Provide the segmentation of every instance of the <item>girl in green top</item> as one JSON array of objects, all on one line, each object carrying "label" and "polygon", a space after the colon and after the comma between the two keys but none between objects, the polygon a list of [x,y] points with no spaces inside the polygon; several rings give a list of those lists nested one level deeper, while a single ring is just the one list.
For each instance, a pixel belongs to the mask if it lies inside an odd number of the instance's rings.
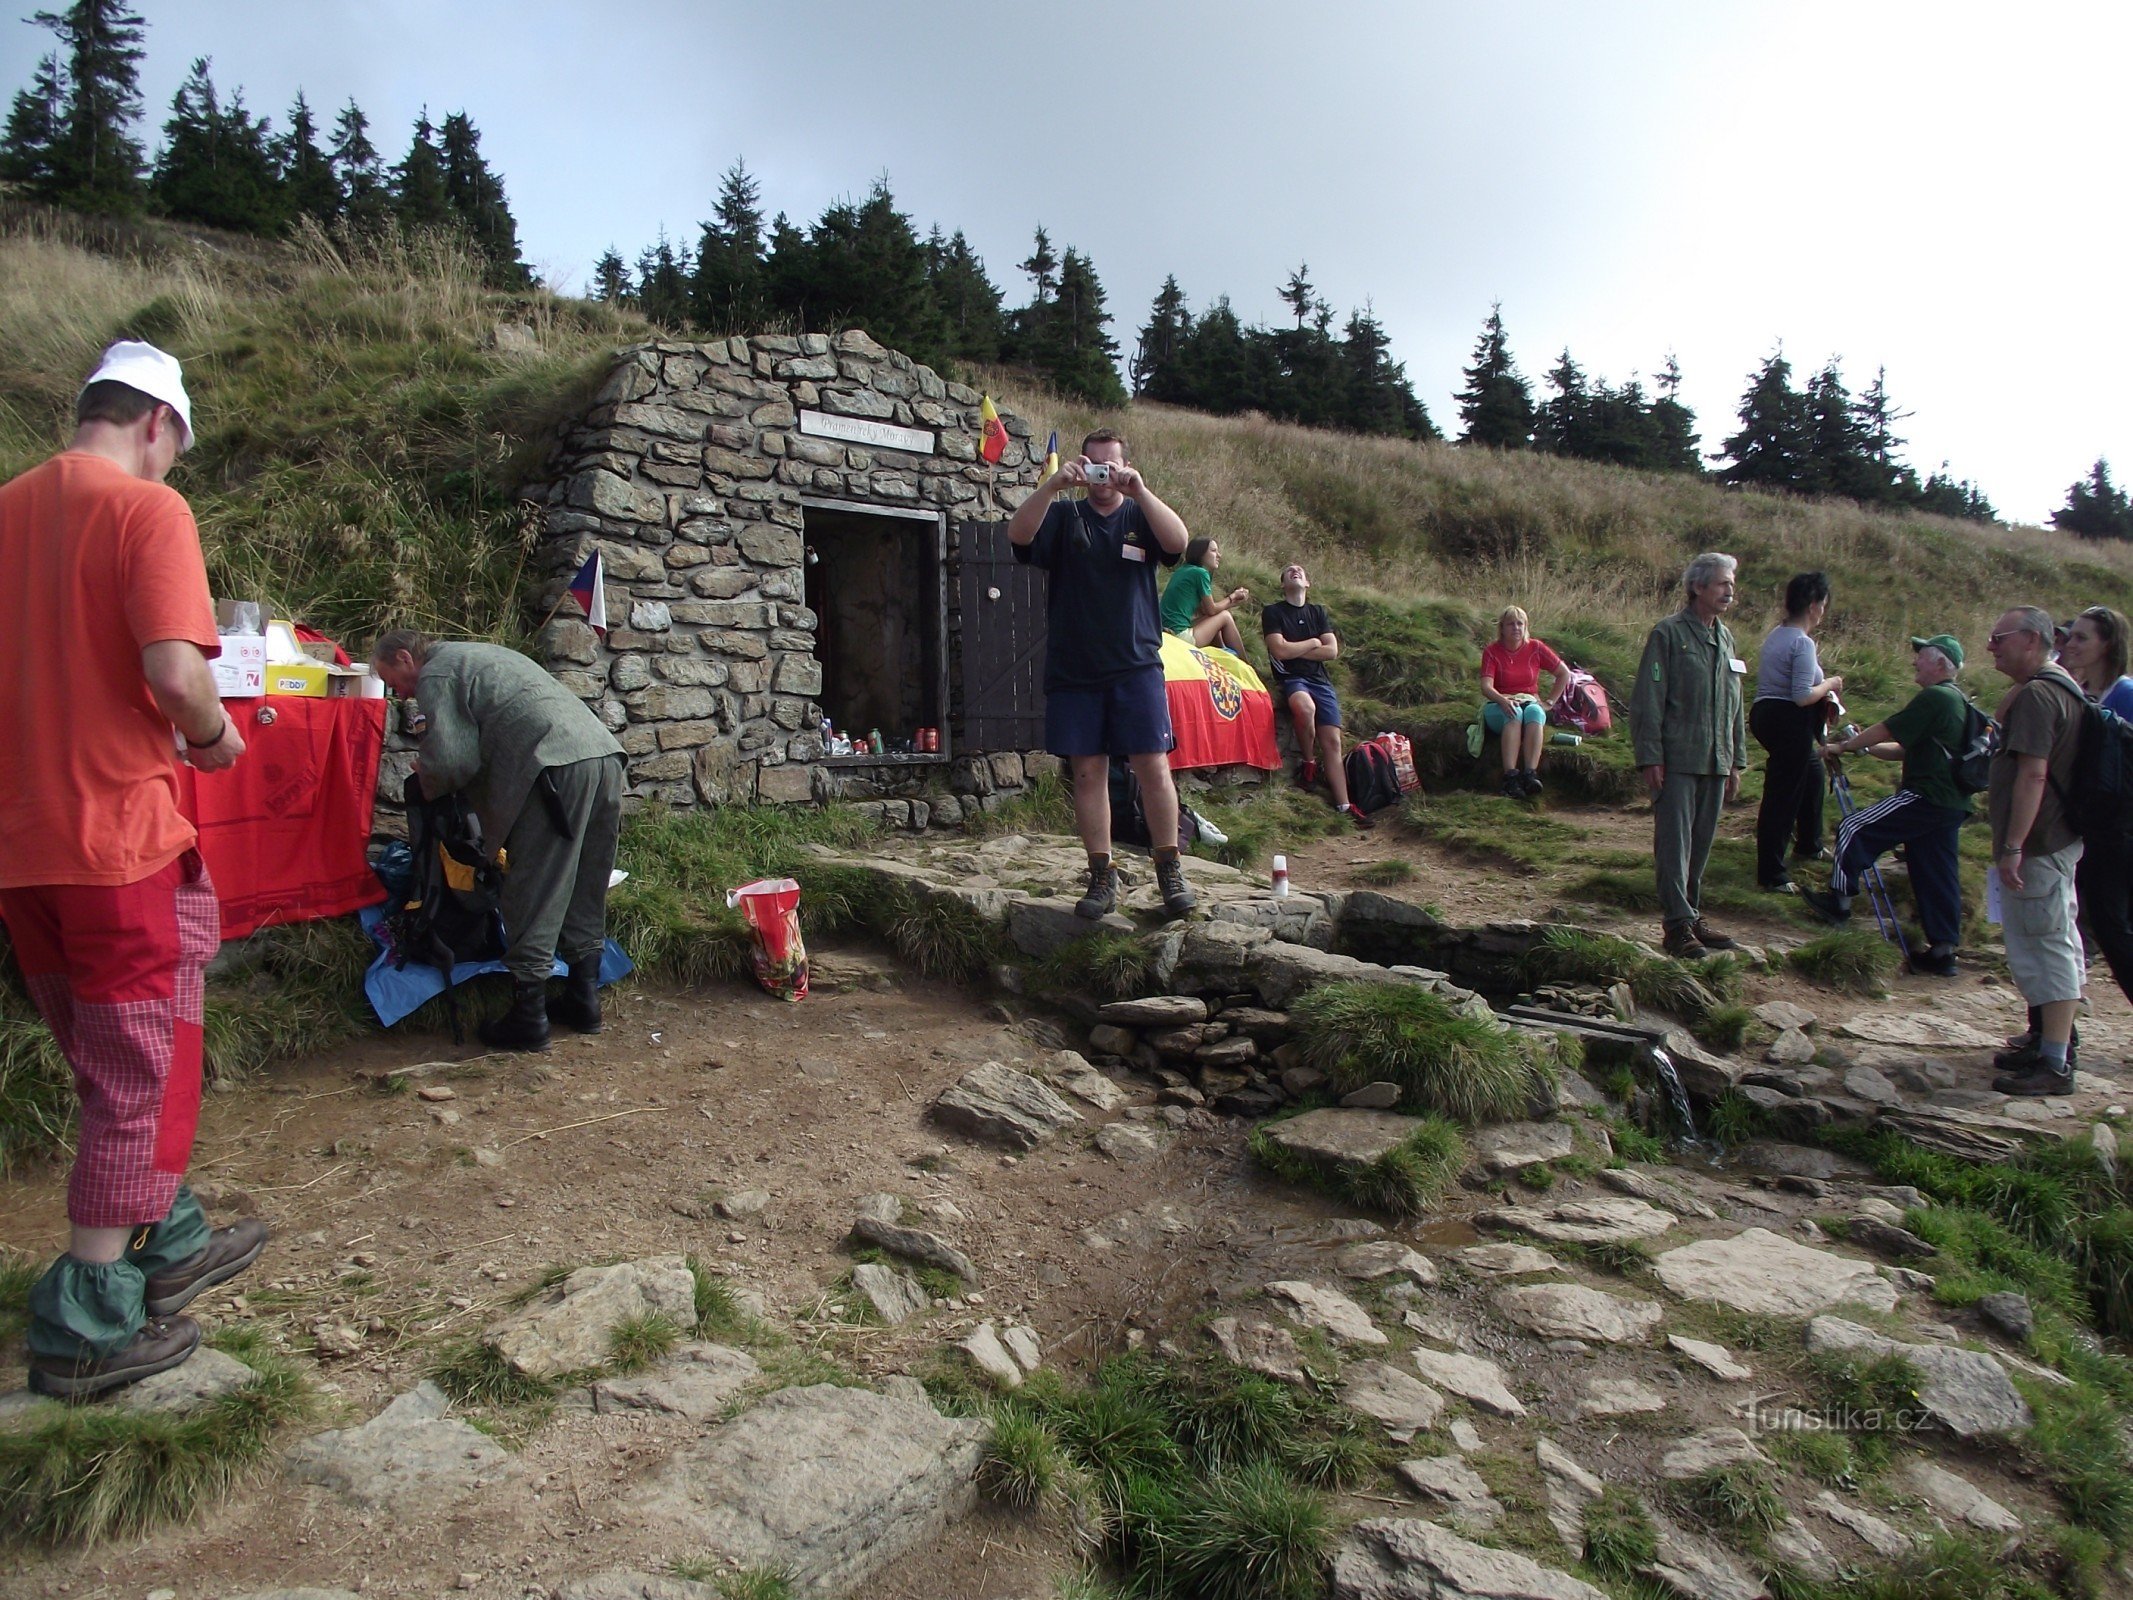
[{"label": "girl in green top", "polygon": [[1162,627],[1201,648],[1215,643],[1241,656],[1242,638],[1230,612],[1250,599],[1249,590],[1241,586],[1219,599],[1212,593],[1213,573],[1220,567],[1220,547],[1217,539],[1200,538],[1189,541],[1181,565],[1173,572],[1159,600]]}]

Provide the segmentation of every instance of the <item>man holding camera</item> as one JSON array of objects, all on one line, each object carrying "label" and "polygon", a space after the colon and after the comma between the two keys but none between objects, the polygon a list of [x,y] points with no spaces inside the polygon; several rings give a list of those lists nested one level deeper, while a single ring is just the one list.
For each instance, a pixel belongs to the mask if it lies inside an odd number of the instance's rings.
[{"label": "man holding camera", "polygon": [[145,342],[113,344],[78,396],[71,447],[0,488],[0,669],[0,703],[19,736],[0,748],[0,911],[27,987],[72,1069],[81,1105],[78,1145],[68,1187],[69,1247],[30,1290],[29,1387],[49,1396],[84,1400],[180,1365],[199,1347],[201,1328],[178,1312],[204,1290],[239,1273],[261,1253],[268,1231],[256,1218],[213,1231],[185,1182],[201,1103],[203,973],[220,940],[219,904],[179,801],[178,759],[205,773],[227,769],[245,752],[242,736],[222,705],[207,661],[221,650],[195,522],[183,497],[162,482],[193,436],[180,363]]},{"label": "man holding camera", "polygon": [[[1088,890],[1074,908],[1079,916],[1097,920],[1117,907],[1117,872],[1111,856],[1110,758],[1127,758],[1140,786],[1161,898],[1170,916],[1184,916],[1196,904],[1183,872],[1178,844],[1179,804],[1167,757],[1174,744],[1161,659],[1156,564],[1174,566],[1188,543],[1188,529],[1128,462],[1126,440],[1102,428],[1084,438],[1081,454],[1039,484],[1009,520],[1008,536],[1017,560],[1048,571],[1045,746],[1070,764],[1077,827],[1088,856]],[[1081,500],[1057,498],[1074,487],[1087,491]]]}]

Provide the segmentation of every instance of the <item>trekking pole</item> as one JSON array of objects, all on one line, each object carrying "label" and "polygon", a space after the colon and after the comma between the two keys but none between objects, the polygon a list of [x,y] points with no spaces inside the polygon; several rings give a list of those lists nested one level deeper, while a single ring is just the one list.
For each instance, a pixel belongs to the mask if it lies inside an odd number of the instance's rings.
[{"label": "trekking pole", "polygon": [[[1907,966],[1912,956],[1877,859],[1864,870],[1862,877],[1883,938],[1896,944]],[[1831,787],[1837,798],[1841,817],[1848,818],[1856,813],[1857,808],[1848,777],[1840,763],[1832,767],[1830,773]]]}]

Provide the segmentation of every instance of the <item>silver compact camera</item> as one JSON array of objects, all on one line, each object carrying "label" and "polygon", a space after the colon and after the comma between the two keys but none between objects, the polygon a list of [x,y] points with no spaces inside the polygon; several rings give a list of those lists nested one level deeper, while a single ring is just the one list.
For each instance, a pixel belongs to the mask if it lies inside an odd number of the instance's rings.
[{"label": "silver compact camera", "polygon": [[1108,483],[1111,473],[1111,463],[1091,462],[1084,467],[1085,480],[1091,484]]}]

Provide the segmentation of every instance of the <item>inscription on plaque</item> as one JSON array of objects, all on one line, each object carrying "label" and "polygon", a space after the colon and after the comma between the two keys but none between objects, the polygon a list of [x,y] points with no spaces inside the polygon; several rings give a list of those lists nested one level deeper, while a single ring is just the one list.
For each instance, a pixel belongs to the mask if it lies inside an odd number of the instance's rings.
[{"label": "inscription on plaque", "polygon": [[931,431],[818,411],[804,409],[799,412],[799,427],[803,434],[830,438],[922,455],[935,453],[935,436]]}]

